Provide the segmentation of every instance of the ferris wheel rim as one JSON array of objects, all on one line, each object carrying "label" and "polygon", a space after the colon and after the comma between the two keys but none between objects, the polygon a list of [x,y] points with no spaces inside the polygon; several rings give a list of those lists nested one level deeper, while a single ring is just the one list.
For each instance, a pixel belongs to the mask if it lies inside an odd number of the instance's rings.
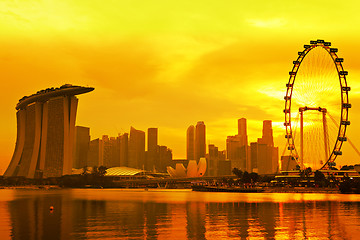
[{"label": "ferris wheel rim", "polygon": [[345,133],[347,128],[350,123],[348,113],[351,106],[349,102],[349,94],[350,88],[347,84],[346,75],[349,73],[343,69],[342,63],[344,59],[337,56],[338,48],[330,48],[331,43],[323,40],[317,40],[315,41],[310,41],[310,45],[304,45],[304,50],[298,53],[298,57],[296,61],[293,61],[293,67],[291,72],[289,72],[290,77],[288,82],[286,85],[286,94],[284,98],[285,102],[285,110],[284,108],[285,120],[284,125],[286,129],[286,133],[285,137],[287,140],[288,146],[288,150],[290,150],[290,156],[293,157],[299,164],[299,155],[295,146],[295,141],[293,135],[291,120],[291,100],[296,76],[301,64],[309,52],[315,48],[320,47],[327,51],[330,56],[335,66],[340,84],[341,109],[339,127],[334,146],[328,158],[320,169],[331,167],[335,161],[338,155],[342,155],[341,149],[343,142],[347,140]]}]

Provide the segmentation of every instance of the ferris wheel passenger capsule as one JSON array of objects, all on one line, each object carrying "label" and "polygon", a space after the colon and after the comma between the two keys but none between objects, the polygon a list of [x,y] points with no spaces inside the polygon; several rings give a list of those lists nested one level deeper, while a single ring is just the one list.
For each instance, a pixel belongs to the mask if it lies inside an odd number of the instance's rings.
[{"label": "ferris wheel passenger capsule", "polygon": [[289,96],[284,96],[284,100],[290,100],[292,98]]},{"label": "ferris wheel passenger capsule", "polygon": [[342,155],[342,151],[334,151],[334,155]]},{"label": "ferris wheel passenger capsule", "polygon": [[350,125],[350,121],[341,121],[341,125]]},{"label": "ferris wheel passenger capsule", "polygon": [[326,42],[325,41],[324,46],[331,46],[331,42]]},{"label": "ferris wheel passenger capsule", "polygon": [[345,75],[343,76],[348,75],[348,71],[340,71],[339,74],[341,75]]},{"label": "ferris wheel passenger capsule", "polygon": [[318,39],[317,42],[318,43],[324,43],[326,41]]},{"label": "ferris wheel passenger capsule", "polygon": [[345,60],[342,58],[337,58],[336,57],[335,62],[343,62]]},{"label": "ferris wheel passenger capsule", "polygon": [[343,103],[343,108],[351,108],[352,105],[348,103]]},{"label": "ferris wheel passenger capsule", "polygon": [[310,44],[317,44],[317,41],[312,40],[311,39]]},{"label": "ferris wheel passenger capsule", "polygon": [[334,53],[338,52],[338,49],[336,48],[330,48],[330,52]]}]

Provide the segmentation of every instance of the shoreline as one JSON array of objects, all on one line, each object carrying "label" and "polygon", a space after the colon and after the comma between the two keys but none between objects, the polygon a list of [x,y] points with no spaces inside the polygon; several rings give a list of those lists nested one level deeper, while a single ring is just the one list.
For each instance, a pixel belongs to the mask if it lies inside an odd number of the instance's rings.
[{"label": "shoreline", "polygon": [[[294,188],[286,187],[266,187],[262,188],[263,191],[258,193],[320,193],[337,194],[341,194],[340,190],[337,188],[326,188],[304,187],[292,187]],[[62,187],[55,185],[44,185],[46,186],[40,185],[32,185],[30,186],[1,186],[0,189],[7,189],[30,190],[50,190],[73,189],[142,189],[146,191],[150,188],[110,188],[94,187],[74,188]],[[191,190],[188,188],[174,188],[176,190],[183,189],[187,189]],[[161,190],[165,188],[153,188],[155,189],[159,189]],[[166,190],[172,190],[172,188],[166,188]],[[207,192],[212,192],[210,191],[204,191]]]},{"label": "shoreline", "polygon": [[264,189],[264,193],[322,193],[337,194],[341,194],[340,190],[337,188],[326,188],[306,187],[292,187],[294,188],[286,187],[265,187]]}]

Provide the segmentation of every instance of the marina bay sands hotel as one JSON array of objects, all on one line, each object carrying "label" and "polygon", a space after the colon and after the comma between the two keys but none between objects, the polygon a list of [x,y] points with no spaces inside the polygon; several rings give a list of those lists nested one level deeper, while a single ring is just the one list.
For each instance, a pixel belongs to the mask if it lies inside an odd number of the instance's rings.
[{"label": "marina bay sands hotel", "polygon": [[22,176],[28,178],[38,178],[59,177],[67,174],[71,174],[75,131],[75,124],[78,100],[75,95],[86,93],[94,90],[94,88],[77,86],[66,84],[58,88],[50,88],[39,91],[35,94],[21,98],[16,106],[17,112],[17,137],[15,149],[12,159],[4,175],[5,176]]}]

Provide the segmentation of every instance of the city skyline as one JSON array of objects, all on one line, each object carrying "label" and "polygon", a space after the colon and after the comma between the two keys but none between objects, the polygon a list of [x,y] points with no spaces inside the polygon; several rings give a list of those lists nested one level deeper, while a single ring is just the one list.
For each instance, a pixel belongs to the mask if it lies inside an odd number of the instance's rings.
[{"label": "city skyline", "polygon": [[[214,144],[221,149],[225,149],[225,138],[236,133],[236,121],[240,118],[248,119],[248,142],[256,141],[264,119],[272,120],[274,143],[281,153],[285,143],[283,123],[284,96],[289,72],[297,55],[310,40],[325,39],[339,49],[338,55],[344,59],[344,68],[349,72],[348,81],[351,87],[350,100],[352,107],[349,119],[352,123],[347,134],[356,146],[360,146],[360,140],[356,134],[360,129],[360,85],[356,80],[360,77],[359,57],[357,45],[360,35],[357,30],[358,15],[355,10],[358,3],[349,1],[341,5],[307,1],[290,6],[281,1],[248,3],[229,0],[228,4],[199,1],[195,3],[184,1],[175,5],[165,1],[144,2],[138,6],[123,1],[110,3],[97,1],[87,2],[64,1],[57,3],[31,2],[1,3],[3,11],[0,15],[3,19],[0,24],[3,50],[0,54],[3,68],[2,94],[0,98],[2,113],[0,137],[0,168],[3,173],[10,162],[15,147],[16,135],[16,116],[14,108],[19,98],[50,86],[57,86],[67,83],[84,86],[88,85],[97,88],[93,93],[82,97],[76,125],[91,127],[93,138],[98,138],[102,135],[116,136],[132,126],[138,129],[159,128],[159,145],[166,145],[173,150],[174,158],[186,158],[186,141],[184,135],[188,126],[202,120],[207,126],[206,144]],[[344,144],[342,156],[337,159],[338,165],[359,163],[359,157],[349,144]]]},{"label": "city skyline", "polygon": [[156,172],[165,172],[168,168],[176,166],[179,164],[186,166],[191,163],[193,164],[199,164],[199,160],[204,159],[208,170],[205,176],[231,175],[231,169],[236,168],[243,171],[254,172],[261,174],[271,174],[277,172],[280,168],[278,147],[274,146],[273,139],[272,120],[263,120],[262,137],[257,139],[257,142],[247,142],[247,120],[244,118],[238,119],[238,133],[234,136],[227,136],[226,143],[226,149],[220,149],[213,144],[205,144],[206,140],[206,124],[202,121],[198,121],[195,128],[193,125],[189,126],[186,132],[187,150],[187,159],[177,159],[172,157],[172,150],[165,146],[158,145],[158,128],[148,128],[147,132],[130,127],[130,140],[127,133],[113,137],[104,134],[101,139],[99,138],[91,140],[89,127],[76,126],[76,133],[74,159],[73,167],[78,169],[85,167],[95,167],[104,166],[109,168],[114,167],[128,167],[146,170]]}]

